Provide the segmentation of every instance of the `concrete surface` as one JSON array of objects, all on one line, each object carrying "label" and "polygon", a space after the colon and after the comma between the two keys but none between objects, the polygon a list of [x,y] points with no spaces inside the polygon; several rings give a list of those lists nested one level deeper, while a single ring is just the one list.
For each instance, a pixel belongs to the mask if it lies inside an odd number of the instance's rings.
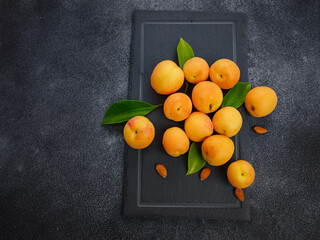
[{"label": "concrete surface", "polygon": [[[0,7],[0,81],[0,239],[319,239],[320,193],[320,118],[319,114],[320,76],[320,1],[205,1],[188,0],[154,1],[42,1],[26,0],[22,1],[2,0]],[[248,15],[249,33],[249,80],[253,86],[266,85],[275,89],[279,98],[278,106],[273,114],[262,119],[250,118],[250,126],[258,125],[266,127],[269,131],[265,136],[250,132],[250,159],[256,170],[256,179],[251,188],[251,222],[215,221],[167,218],[153,219],[123,219],[121,215],[123,176],[123,157],[125,144],[122,135],[122,126],[99,127],[106,109],[113,102],[127,98],[130,54],[132,12],[138,9],[161,10],[177,10],[229,12],[242,12]]]}]

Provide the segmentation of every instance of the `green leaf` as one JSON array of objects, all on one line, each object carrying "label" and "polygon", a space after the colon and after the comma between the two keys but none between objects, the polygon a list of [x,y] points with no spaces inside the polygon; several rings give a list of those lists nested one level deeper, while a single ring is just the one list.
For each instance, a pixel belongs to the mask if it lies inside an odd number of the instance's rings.
[{"label": "green leaf", "polygon": [[224,96],[223,101],[220,107],[221,108],[228,106],[233,106],[231,107],[237,108],[241,106],[244,102],[247,94],[250,90],[251,84],[247,82],[239,82],[231,89],[230,89],[228,93]]},{"label": "green leaf", "polygon": [[190,59],[194,57],[195,57],[193,50],[191,47],[184,39],[180,38],[180,40],[177,46],[177,52],[179,63],[180,68],[183,69],[184,64]]},{"label": "green leaf", "polygon": [[160,106],[162,106],[162,104],[158,105],[153,105],[142,101],[134,100],[122,100],[124,101],[119,101],[111,105],[107,110],[105,114],[104,119],[101,125],[111,124],[124,122],[130,120],[132,117],[137,116],[143,116]]},{"label": "green leaf", "polygon": [[202,156],[201,147],[201,143],[199,143],[193,142],[189,150],[188,157],[188,170],[186,174],[187,175],[195,173],[202,169],[206,163],[206,162]]}]

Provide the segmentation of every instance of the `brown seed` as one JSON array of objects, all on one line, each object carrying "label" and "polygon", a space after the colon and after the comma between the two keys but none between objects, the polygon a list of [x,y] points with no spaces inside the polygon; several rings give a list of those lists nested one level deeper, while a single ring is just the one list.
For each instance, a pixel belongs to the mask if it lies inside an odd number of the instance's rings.
[{"label": "brown seed", "polygon": [[161,177],[166,178],[167,176],[167,171],[164,165],[162,164],[157,164],[156,166],[156,170]]},{"label": "brown seed", "polygon": [[200,178],[202,181],[206,179],[207,177],[208,179],[208,177],[211,173],[211,169],[207,168],[205,168],[201,171]]},{"label": "brown seed", "polygon": [[254,131],[260,134],[263,134],[267,132],[267,129],[257,126],[256,126],[252,129],[254,129]]},{"label": "brown seed", "polygon": [[236,188],[234,191],[234,193],[239,200],[243,202],[244,200],[244,194],[242,189],[240,188]]}]

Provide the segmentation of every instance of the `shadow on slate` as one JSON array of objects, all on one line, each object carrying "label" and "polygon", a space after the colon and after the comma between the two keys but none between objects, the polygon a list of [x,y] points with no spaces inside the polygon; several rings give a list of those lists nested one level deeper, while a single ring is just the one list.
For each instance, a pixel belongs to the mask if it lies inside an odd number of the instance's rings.
[{"label": "shadow on slate", "polygon": [[[162,146],[162,135],[167,128],[175,126],[183,128],[183,122],[177,123],[169,120],[164,116],[162,108],[157,109],[147,116],[155,124],[156,134],[153,142],[147,149],[137,150],[127,147],[127,152],[125,158],[125,167],[126,171],[124,191],[123,216],[170,216],[191,217],[213,219],[244,220],[250,220],[250,203],[249,191],[245,189],[245,201],[241,203],[233,194],[233,188],[229,183],[225,174],[229,163],[241,159],[247,159],[247,143],[248,129],[247,114],[241,106],[240,111],[244,120],[241,131],[233,140],[235,144],[235,152],[231,160],[223,166],[215,167],[207,165],[212,171],[210,177],[202,182],[199,178],[199,172],[185,177],[187,170],[187,154],[176,158],[167,155]],[[177,58],[176,48],[180,38],[185,39],[192,47],[196,56],[204,58],[210,65],[217,60],[223,58],[231,59],[237,63],[241,71],[240,81],[247,82],[247,19],[245,15],[232,13],[218,14],[211,12],[178,12],[136,11],[133,15],[133,26],[131,59],[129,99],[137,99],[154,104],[162,104],[167,97],[158,94],[151,88],[150,77],[153,69],[160,61],[168,59],[178,63]],[[167,167],[168,177],[163,180],[155,170],[156,163],[162,163]]]}]

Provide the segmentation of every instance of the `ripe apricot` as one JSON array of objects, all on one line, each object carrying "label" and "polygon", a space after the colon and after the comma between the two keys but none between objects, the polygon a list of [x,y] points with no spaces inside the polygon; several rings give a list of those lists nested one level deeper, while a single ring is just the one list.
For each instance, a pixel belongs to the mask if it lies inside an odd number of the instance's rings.
[{"label": "ripe apricot", "polygon": [[220,88],[225,89],[229,89],[233,87],[239,80],[240,78],[240,70],[236,63],[228,59],[219,59],[221,60],[217,60],[215,63],[214,62],[210,68],[210,77],[211,81],[217,84]]},{"label": "ripe apricot", "polygon": [[214,128],[215,131],[220,134],[225,135],[229,137],[235,136],[240,130],[242,126],[242,121],[243,123],[242,117],[240,113],[236,108],[229,106],[227,106],[217,111],[214,115],[212,120]]},{"label": "ripe apricot", "polygon": [[262,117],[266,116],[272,112],[275,108],[277,104],[277,96],[275,92],[271,88],[263,86],[259,86],[254,88],[250,90],[246,96],[245,101],[245,106],[247,110],[252,116],[257,117]]},{"label": "ripe apricot", "polygon": [[204,81],[208,79],[209,75],[209,66],[207,62],[202,58],[198,57],[193,57],[186,62],[183,68],[184,75],[187,81],[193,84],[196,84],[202,81]]},{"label": "ripe apricot", "polygon": [[173,127],[166,130],[163,136],[162,142],[165,150],[168,154],[174,157],[177,157],[187,152],[189,148],[190,143],[189,139],[186,134],[181,128],[177,127]]},{"label": "ripe apricot", "polygon": [[202,151],[202,155],[203,157],[207,162],[209,164],[213,166],[219,166],[224,164],[231,159],[232,156],[234,152],[234,144],[232,140],[228,137],[223,135],[213,135],[204,140],[201,147]]},{"label": "ripe apricot", "polygon": [[165,60],[161,62],[154,68],[154,69],[151,76],[151,85],[152,87],[158,94],[167,95],[171,94],[175,92],[181,88],[184,82],[184,76],[183,72],[181,68],[177,66],[177,64],[170,60]]},{"label": "ripe apricot", "polygon": [[227,170],[227,177],[231,185],[232,185],[237,188],[245,188],[250,186],[253,182],[255,178],[255,173],[254,169],[250,163],[244,160],[239,160],[230,164]]},{"label": "ripe apricot", "polygon": [[204,140],[208,136],[212,135],[213,131],[213,126],[212,122],[209,117],[205,114],[200,112],[194,112],[190,114],[190,115],[186,120],[184,126],[185,131],[190,140],[196,142],[200,142]]},{"label": "ripe apricot", "polygon": [[172,120],[179,122],[177,121],[182,121],[184,120],[191,114],[192,110],[192,104],[191,100],[186,94],[182,93],[175,93],[171,95],[165,100],[163,108],[165,116],[169,119]]},{"label": "ripe apricot", "polygon": [[129,146],[135,149],[142,149],[148,147],[152,142],[154,138],[155,134],[155,130],[154,126],[151,121],[147,118],[143,116],[136,116],[132,118],[126,123],[126,124],[124,128],[123,133],[125,140]]},{"label": "ripe apricot", "polygon": [[192,101],[196,109],[201,112],[206,113],[210,113],[215,111],[219,108],[221,104],[223,99],[223,95],[222,91],[218,85],[212,82],[208,81],[204,81],[199,83],[193,88],[192,95]]}]

